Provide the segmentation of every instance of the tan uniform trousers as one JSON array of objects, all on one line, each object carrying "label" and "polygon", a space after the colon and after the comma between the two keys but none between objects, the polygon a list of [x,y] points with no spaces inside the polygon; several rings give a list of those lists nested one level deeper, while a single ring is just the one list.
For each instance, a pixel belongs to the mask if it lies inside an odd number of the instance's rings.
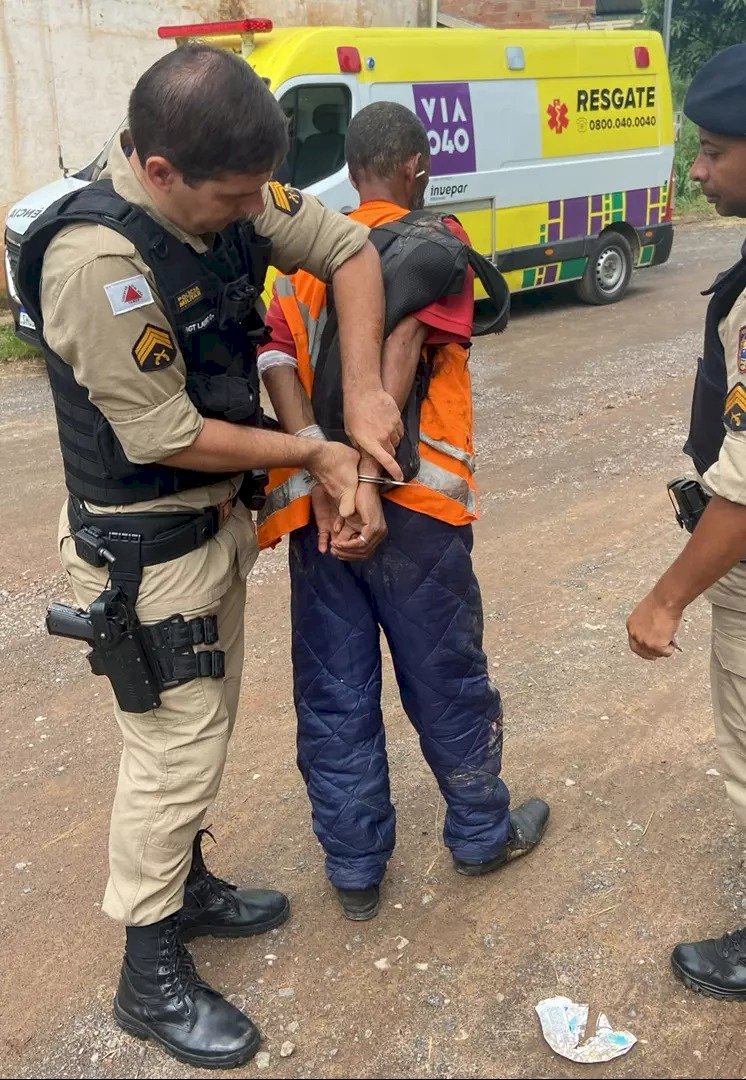
[{"label": "tan uniform trousers", "polygon": [[[218,534],[200,549],[166,564],[145,568],[136,610],[142,623],[149,624],[180,612],[186,619],[215,613],[220,641],[214,646],[225,651],[225,679],[200,678],[161,693],[162,706],[142,715],[124,712],[114,703],[114,712],[124,740],[111,821],[109,851],[110,874],[102,909],[113,918],[129,925],[148,925],[177,911],[182,907],[184,883],[189,870],[193,838],[216,795],[223,773],[228,743],[236,718],[243,661],[245,580],[257,556],[255,532],[250,515],[239,502]],[[59,523],[61,560],[69,575],[77,603],[84,608],[106,588],[106,573],[80,560],[68,531],[65,507]]]},{"label": "tan uniform trousers", "polygon": [[716,732],[727,792],[740,825],[746,830],[746,564],[739,564],[706,593],[712,607],[711,685]]}]

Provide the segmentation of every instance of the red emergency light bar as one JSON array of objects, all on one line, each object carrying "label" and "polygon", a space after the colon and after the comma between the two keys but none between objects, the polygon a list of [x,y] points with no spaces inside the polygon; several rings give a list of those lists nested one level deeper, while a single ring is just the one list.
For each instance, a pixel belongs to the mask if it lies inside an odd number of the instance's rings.
[{"label": "red emergency light bar", "polygon": [[194,24],[163,26],[158,28],[158,36],[162,39],[169,39],[189,37],[203,37],[223,35],[251,33],[265,33],[273,31],[273,22],[269,19],[246,19],[242,20]]}]

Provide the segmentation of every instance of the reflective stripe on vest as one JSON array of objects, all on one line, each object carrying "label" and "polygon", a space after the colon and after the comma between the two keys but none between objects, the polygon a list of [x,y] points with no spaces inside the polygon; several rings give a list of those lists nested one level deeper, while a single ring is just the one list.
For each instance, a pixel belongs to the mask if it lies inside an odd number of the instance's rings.
[{"label": "reflective stripe on vest", "polygon": [[[474,455],[445,440],[434,439],[421,429],[420,434],[421,447],[420,468],[416,478],[405,487],[396,487],[384,493],[384,497],[416,511],[422,512],[455,525],[466,525],[478,515],[478,501],[473,476],[475,465]],[[258,531],[260,546],[266,548],[278,542],[282,536],[309,523],[311,516],[308,475],[305,471],[297,471],[269,490],[265,504],[258,517]],[[454,470],[449,469],[425,456],[424,447],[444,458],[454,462]],[[272,482],[273,470],[270,474],[270,486]]]},{"label": "reflective stripe on vest", "polygon": [[420,432],[420,441],[424,443],[433,449],[458,461],[465,465],[472,475],[475,470],[475,457],[467,452],[444,440],[437,440],[430,437],[422,430]]},{"label": "reflective stripe on vest", "polygon": [[278,474],[286,478],[267,491],[265,503],[258,515],[258,538],[261,549],[273,546],[281,540],[282,536],[308,524],[311,519],[310,477],[303,471],[288,475],[286,470],[271,470],[270,475],[270,484]]},{"label": "reflective stripe on vest", "polygon": [[291,475],[288,479],[270,491],[260,514],[260,522],[263,522],[272,515],[288,508],[295,500],[309,495],[314,482],[307,470],[300,470]]},{"label": "reflective stripe on vest", "polygon": [[322,338],[327,321],[328,315],[326,306],[322,306],[318,318],[312,316],[310,307],[295,296],[291,279],[283,276],[276,279],[276,291],[279,298],[292,301],[302,321],[308,346],[311,368],[315,370],[317,363]]},{"label": "reflective stripe on vest", "polygon": [[[278,542],[282,536],[309,523],[310,519],[310,490],[313,480],[305,470],[300,470],[269,491],[264,505],[258,516],[258,527],[260,546],[266,548]],[[417,478],[406,488],[393,488],[386,496],[403,505],[407,505],[405,493],[416,492],[417,487],[423,487],[437,495],[459,504],[470,518],[477,514],[477,495],[464,478],[422,457]],[[473,459],[455,447],[451,447],[454,460]],[[445,453],[444,443],[433,440],[423,439],[426,444],[434,444],[438,452]]]},{"label": "reflective stripe on vest", "polygon": [[[469,514],[475,514],[477,505],[476,495],[467,482],[455,473],[441,467],[422,457],[417,477],[413,482],[413,486],[420,484],[463,505]],[[395,489],[399,491],[404,489]]]}]

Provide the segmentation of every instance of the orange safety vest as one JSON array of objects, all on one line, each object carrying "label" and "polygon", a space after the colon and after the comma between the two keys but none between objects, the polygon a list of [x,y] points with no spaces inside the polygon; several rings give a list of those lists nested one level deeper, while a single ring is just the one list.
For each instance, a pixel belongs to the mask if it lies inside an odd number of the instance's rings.
[{"label": "orange safety vest", "polygon": [[[427,396],[422,405],[420,423],[420,467],[417,477],[405,487],[397,487],[385,493],[384,497],[410,509],[458,526],[470,523],[478,516],[476,484],[474,478],[473,415],[468,349],[455,343],[437,347]],[[326,285],[304,270],[290,277],[278,276],[275,283],[276,294],[295,343],[299,379],[309,397],[312,393],[314,372],[326,319]],[[260,548],[272,546],[285,535],[311,521],[310,478],[303,469],[272,469],[270,473],[265,506],[260,513],[258,532]],[[349,216],[372,228],[407,215],[407,210],[383,200],[366,202]]]}]

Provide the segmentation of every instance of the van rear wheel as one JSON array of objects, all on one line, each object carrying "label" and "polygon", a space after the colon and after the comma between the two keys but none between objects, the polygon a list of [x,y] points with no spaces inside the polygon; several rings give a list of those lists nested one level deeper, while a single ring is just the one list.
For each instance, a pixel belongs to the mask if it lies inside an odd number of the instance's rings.
[{"label": "van rear wheel", "polygon": [[631,278],[634,260],[631,246],[624,236],[616,232],[610,232],[601,237],[589,259],[583,277],[576,285],[576,293],[581,300],[589,304],[600,305],[615,303],[625,295]]}]

